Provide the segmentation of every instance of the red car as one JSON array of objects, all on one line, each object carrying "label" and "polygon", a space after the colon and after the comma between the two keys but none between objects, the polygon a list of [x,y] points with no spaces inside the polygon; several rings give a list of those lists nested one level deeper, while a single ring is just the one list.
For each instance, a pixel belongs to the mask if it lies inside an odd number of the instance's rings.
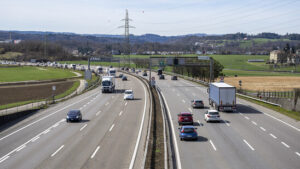
[{"label": "red car", "polygon": [[188,112],[180,112],[182,113],[178,114],[178,124],[180,125],[185,124],[189,124],[193,125],[193,114]]}]

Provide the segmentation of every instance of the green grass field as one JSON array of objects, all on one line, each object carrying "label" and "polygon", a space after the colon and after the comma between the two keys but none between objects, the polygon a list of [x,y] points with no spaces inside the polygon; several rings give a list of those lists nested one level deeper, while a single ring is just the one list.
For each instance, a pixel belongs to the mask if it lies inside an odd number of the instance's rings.
[{"label": "green grass field", "polygon": [[21,81],[40,80],[47,80],[56,79],[69,78],[75,76],[75,74],[68,70],[57,69],[53,68],[47,68],[41,67],[43,68],[35,67],[30,67],[24,66],[22,67],[10,67],[2,68],[0,66],[0,82],[14,82]]}]

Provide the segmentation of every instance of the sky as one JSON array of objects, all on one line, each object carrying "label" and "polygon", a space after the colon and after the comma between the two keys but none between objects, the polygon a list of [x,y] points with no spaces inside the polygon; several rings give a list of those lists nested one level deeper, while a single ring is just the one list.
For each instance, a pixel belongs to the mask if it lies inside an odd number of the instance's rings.
[{"label": "sky", "polygon": [[263,32],[271,32],[280,34],[293,33],[300,33],[300,0],[0,0],[0,30],[40,31],[63,32],[70,32],[82,34],[110,34],[119,35],[124,34],[124,29],[118,27],[124,25],[125,11],[128,9],[130,21],[130,25],[136,27],[129,30],[130,34],[139,35],[148,33],[168,36],[200,33],[213,34],[224,34],[241,32],[251,34],[255,34]]}]

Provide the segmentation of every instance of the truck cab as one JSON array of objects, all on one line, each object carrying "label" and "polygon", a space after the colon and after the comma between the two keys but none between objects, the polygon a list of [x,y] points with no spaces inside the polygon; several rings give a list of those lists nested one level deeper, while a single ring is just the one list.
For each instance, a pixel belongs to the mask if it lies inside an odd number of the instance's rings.
[{"label": "truck cab", "polygon": [[115,80],[113,76],[103,76],[102,79],[102,93],[109,92],[109,93],[113,93],[115,90]]}]

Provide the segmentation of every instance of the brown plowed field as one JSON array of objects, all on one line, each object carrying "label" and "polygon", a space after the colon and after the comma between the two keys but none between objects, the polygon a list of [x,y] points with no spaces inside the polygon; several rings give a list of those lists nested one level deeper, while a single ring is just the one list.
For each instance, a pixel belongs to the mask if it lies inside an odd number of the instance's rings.
[{"label": "brown plowed field", "polygon": [[239,80],[242,80],[242,89],[244,89],[254,91],[264,91],[262,90],[269,91],[289,91],[294,89],[292,88],[300,88],[300,77],[292,77],[272,76],[263,76],[255,77],[250,76],[252,77],[225,77],[224,82],[239,88]]},{"label": "brown plowed field", "polygon": [[4,105],[6,104],[25,101],[32,100],[37,100],[41,99],[50,98],[52,95],[52,86],[55,85],[56,87],[55,95],[61,94],[70,88],[71,88],[74,82],[72,81],[65,81],[63,82],[58,82],[43,84],[26,85],[16,86],[1,86],[0,89],[0,105]]}]

